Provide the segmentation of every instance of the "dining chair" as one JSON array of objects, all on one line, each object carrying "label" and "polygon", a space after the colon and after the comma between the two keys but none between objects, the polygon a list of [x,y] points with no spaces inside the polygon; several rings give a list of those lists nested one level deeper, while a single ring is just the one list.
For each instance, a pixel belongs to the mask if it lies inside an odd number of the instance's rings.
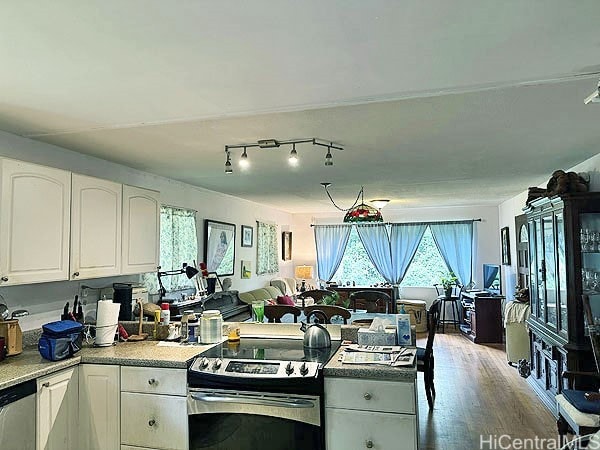
[{"label": "dining chair", "polygon": [[269,323],[281,323],[281,319],[284,315],[288,314],[292,314],[293,316],[294,323],[297,323],[298,318],[302,313],[301,309],[295,306],[285,305],[265,305],[264,310],[264,314],[267,319]]},{"label": "dining chair", "polygon": [[427,314],[428,326],[428,336],[425,348],[417,347],[417,372],[423,372],[425,388],[429,409],[433,410],[436,393],[434,383],[434,361],[433,346],[435,335],[440,313],[440,306],[444,303],[438,298],[431,305]]},{"label": "dining chair", "polygon": [[330,295],[334,295],[336,293],[328,290],[318,289],[313,289],[315,290],[310,290],[297,294],[297,299],[302,299],[302,308],[305,309],[305,304],[304,299],[308,297],[313,298],[315,303],[318,303],[322,301],[323,297]]},{"label": "dining chair", "polygon": [[394,312],[394,310],[391,297],[385,292],[369,290],[365,290],[361,291],[357,291],[350,294],[349,298],[354,312],[356,312],[357,304],[365,309],[369,313],[377,312],[392,313]]},{"label": "dining chair", "polygon": [[303,309],[305,316],[308,316],[311,312],[315,310],[319,310],[323,312],[327,318],[327,323],[331,323],[332,317],[337,316],[341,316],[343,319],[343,323],[346,324],[348,320],[351,316],[351,312],[347,309],[340,306],[318,304],[320,305],[314,305],[308,306]]}]

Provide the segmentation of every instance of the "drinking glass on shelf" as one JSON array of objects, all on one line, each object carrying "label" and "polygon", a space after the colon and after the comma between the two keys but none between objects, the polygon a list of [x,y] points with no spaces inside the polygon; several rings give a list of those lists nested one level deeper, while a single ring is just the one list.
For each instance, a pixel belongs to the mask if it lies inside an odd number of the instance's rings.
[{"label": "drinking glass on shelf", "polygon": [[585,229],[581,229],[580,233],[581,249],[584,252],[589,251],[589,246],[590,240],[589,231],[586,227]]},{"label": "drinking glass on shelf", "polygon": [[264,301],[253,301],[252,304],[252,318],[254,322],[263,322],[264,320]]},{"label": "drinking glass on shelf", "polygon": [[600,240],[600,233],[597,231],[592,231],[589,236],[589,251],[594,252],[599,250]]}]

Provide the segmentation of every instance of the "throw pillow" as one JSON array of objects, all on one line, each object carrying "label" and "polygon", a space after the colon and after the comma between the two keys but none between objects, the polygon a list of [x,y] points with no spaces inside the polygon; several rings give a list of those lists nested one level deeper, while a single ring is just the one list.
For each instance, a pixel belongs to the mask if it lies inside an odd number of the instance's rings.
[{"label": "throw pillow", "polygon": [[284,296],[278,296],[277,299],[277,303],[280,304],[284,305],[295,306],[295,304],[293,300],[290,296],[286,295],[282,295]]}]

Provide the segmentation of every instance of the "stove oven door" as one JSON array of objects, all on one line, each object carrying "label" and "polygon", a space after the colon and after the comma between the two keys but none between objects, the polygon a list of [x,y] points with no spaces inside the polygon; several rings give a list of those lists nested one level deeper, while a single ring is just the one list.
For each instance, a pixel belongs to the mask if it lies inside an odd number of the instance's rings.
[{"label": "stove oven door", "polygon": [[214,450],[253,450],[262,448],[276,450],[324,449],[324,438],[321,423],[321,411],[320,398],[315,396],[234,391],[211,389],[190,389],[188,395],[189,450],[209,449]]}]

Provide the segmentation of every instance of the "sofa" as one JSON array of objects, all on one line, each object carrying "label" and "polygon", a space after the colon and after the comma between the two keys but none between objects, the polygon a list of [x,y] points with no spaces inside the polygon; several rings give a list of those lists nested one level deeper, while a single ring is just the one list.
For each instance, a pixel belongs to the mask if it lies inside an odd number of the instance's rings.
[{"label": "sofa", "polygon": [[275,299],[279,296],[283,295],[282,291],[278,288],[274,286],[266,286],[266,287],[253,290],[239,294],[239,298],[245,303],[250,304],[254,301],[264,300],[263,301]]},{"label": "sofa", "polygon": [[279,288],[284,295],[288,295],[292,297],[296,294],[296,278],[290,278],[278,277],[280,278],[275,278],[270,281],[270,285]]}]

